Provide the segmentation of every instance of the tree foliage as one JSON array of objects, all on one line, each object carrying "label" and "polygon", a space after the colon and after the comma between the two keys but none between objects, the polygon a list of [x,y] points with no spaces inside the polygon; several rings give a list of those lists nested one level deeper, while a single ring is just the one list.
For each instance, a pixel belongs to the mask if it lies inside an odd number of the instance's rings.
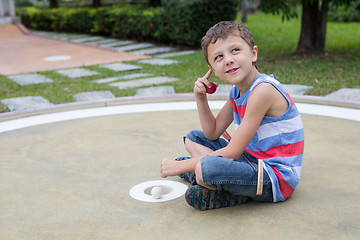
[{"label": "tree foliage", "polygon": [[325,49],[326,29],[327,19],[330,3],[334,6],[338,6],[348,4],[356,0],[267,0],[265,1],[261,1],[259,8],[266,13],[280,14],[283,21],[298,17],[297,8],[300,4],[302,8],[301,17],[301,31],[297,48],[296,53],[300,54],[317,53],[324,53]]}]

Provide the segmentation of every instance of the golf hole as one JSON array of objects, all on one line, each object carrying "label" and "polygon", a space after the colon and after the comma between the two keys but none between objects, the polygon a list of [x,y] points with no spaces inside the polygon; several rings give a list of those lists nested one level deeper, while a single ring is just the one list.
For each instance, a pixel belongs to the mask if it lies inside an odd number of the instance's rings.
[{"label": "golf hole", "polygon": [[162,195],[164,195],[169,194],[172,190],[169,186],[159,185],[155,186],[153,186],[148,188],[144,190],[144,193],[150,196],[152,196],[151,191],[154,187],[160,187],[162,190]]},{"label": "golf hole", "polygon": [[[156,181],[151,181],[140,183],[131,188],[129,192],[131,197],[137,200],[138,200],[146,202],[162,202],[172,200],[184,195],[185,191],[187,190],[188,186],[182,183],[174,181],[164,180],[154,180]],[[161,188],[162,192],[160,197],[159,198],[155,198],[151,193],[152,189],[154,188],[157,187]]]}]

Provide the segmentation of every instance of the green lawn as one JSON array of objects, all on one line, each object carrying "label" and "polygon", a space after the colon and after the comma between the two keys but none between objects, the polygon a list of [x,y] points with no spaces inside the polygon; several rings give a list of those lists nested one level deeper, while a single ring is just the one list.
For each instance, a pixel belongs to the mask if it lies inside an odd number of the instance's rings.
[{"label": "green lawn", "polygon": [[[328,23],[327,34],[326,56],[312,56],[300,57],[292,55],[296,48],[300,30],[300,18],[282,23],[280,17],[261,13],[249,16],[246,24],[253,33],[254,38],[259,50],[258,66],[260,71],[268,74],[273,73],[277,79],[283,83],[292,84],[302,84],[315,87],[306,94],[317,95],[325,95],[344,87],[351,88],[360,88],[360,30],[360,23]],[[56,104],[74,101],[73,94],[86,91],[109,90],[117,97],[130,96],[136,94],[136,89],[120,90],[107,84],[91,83],[92,79],[104,78],[129,73],[118,73],[93,66],[87,68],[103,73],[99,76],[85,77],[74,80],[70,80],[52,71],[40,73],[54,80],[53,83],[25,86],[20,86],[4,76],[0,76],[0,99],[28,96],[41,96]],[[201,51],[197,50],[194,54],[171,58],[180,61],[178,65],[160,66],[154,66],[132,62],[130,63],[142,66],[142,70],[136,72],[152,73],[156,76],[165,75],[171,77],[178,77],[180,81],[172,83],[177,93],[192,92],[194,80],[204,75],[208,68]],[[0,112],[9,111],[1,105]],[[220,81],[216,77],[212,77],[212,81]]]}]

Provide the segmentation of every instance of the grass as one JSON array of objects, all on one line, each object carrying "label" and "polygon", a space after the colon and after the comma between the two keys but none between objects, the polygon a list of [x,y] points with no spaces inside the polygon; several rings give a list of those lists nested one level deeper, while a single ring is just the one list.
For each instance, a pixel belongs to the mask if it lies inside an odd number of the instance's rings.
[{"label": "grass", "polygon": [[[282,23],[280,17],[261,13],[249,16],[246,24],[252,32],[259,49],[258,67],[261,72],[274,75],[280,82],[288,84],[300,84],[314,86],[306,93],[313,95],[326,95],[341,88],[360,88],[359,70],[360,62],[360,40],[359,23],[328,23],[327,33],[326,56],[309,56],[301,57],[290,54],[296,50],[300,29],[300,19],[295,19]],[[44,75],[52,79],[54,83],[48,83],[36,85],[20,86],[4,76],[0,76],[0,99],[29,96],[41,96],[56,104],[74,102],[73,96],[77,93],[87,91],[110,90],[116,97],[129,96],[135,95],[137,89],[120,90],[107,84],[92,83],[90,80],[111,77],[129,73],[119,73],[95,66],[85,68],[100,72],[102,76],[85,77],[71,80],[52,71],[40,72]],[[155,66],[133,62],[128,63],[140,65],[143,69],[135,72],[153,73],[155,77],[162,75],[172,77],[178,77],[180,81],[171,83],[177,93],[192,92],[195,80],[205,74],[208,68],[201,51],[199,49],[193,54],[171,58],[179,61],[179,64],[166,66]],[[9,111],[6,107],[0,103],[0,112]],[[213,76],[212,81],[222,82]]]}]

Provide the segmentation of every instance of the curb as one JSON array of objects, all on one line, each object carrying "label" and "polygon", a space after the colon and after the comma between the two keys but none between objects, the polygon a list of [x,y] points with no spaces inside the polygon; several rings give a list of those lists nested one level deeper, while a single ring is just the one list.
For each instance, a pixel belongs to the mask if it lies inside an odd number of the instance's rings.
[{"label": "curb", "polygon": [[[73,102],[55,105],[51,107],[39,109],[35,109],[2,113],[0,115],[0,122],[10,120],[26,117],[50,113],[91,108],[96,108],[123,105],[127,105],[143,103],[166,102],[185,101],[183,100],[191,101],[195,101],[193,93],[178,93],[174,94],[169,94],[155,97],[151,96],[148,97],[144,96],[131,96],[108,99],[89,101],[77,102]],[[321,105],[334,106],[347,108],[360,109],[360,102],[356,101],[347,100],[341,99],[331,99],[324,97],[315,96],[293,95],[292,98],[297,103],[309,103]],[[209,100],[226,100],[228,96],[227,94],[215,94],[207,96]]]}]

